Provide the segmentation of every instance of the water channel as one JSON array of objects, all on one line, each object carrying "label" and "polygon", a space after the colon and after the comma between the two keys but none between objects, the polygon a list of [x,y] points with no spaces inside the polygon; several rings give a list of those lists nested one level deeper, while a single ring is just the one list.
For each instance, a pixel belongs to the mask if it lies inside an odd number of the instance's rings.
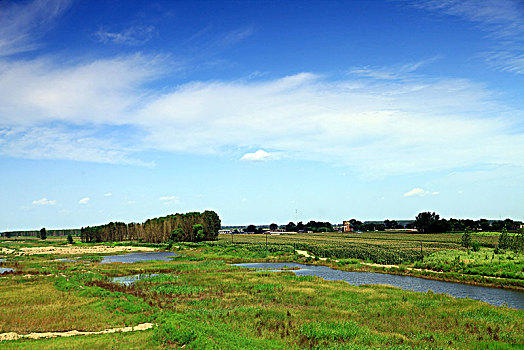
[{"label": "water channel", "polygon": [[169,261],[171,257],[179,255],[171,252],[151,252],[149,253],[134,253],[119,255],[105,256],[101,263],[111,263],[115,262],[128,263],[132,263],[136,262],[158,260]]},{"label": "water channel", "polygon": [[299,276],[317,276],[329,280],[340,280],[345,281],[353,285],[367,285],[371,284],[390,285],[406,290],[420,292],[427,292],[429,289],[435,293],[444,293],[457,298],[468,298],[483,301],[493,305],[500,306],[506,305],[511,308],[524,309],[524,291],[483,287],[419,278],[415,277],[363,272],[353,272],[336,270],[325,266],[307,265],[292,263],[247,263],[245,264],[233,264],[236,266],[276,271],[285,267],[292,268],[299,268],[296,270],[290,270]]}]

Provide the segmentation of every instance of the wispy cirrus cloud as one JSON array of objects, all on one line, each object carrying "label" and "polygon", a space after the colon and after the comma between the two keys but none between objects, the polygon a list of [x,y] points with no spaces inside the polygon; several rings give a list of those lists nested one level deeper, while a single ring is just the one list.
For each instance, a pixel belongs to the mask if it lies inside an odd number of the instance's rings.
[{"label": "wispy cirrus cloud", "polygon": [[69,8],[71,1],[67,0],[62,1],[44,0],[36,0],[27,2],[9,2],[5,3],[0,6],[0,57],[33,50],[38,47],[36,40],[38,38],[53,25],[55,19],[60,16],[63,12]]},{"label": "wispy cirrus cloud", "polygon": [[88,204],[88,203],[90,200],[90,198],[88,197],[84,197],[80,199],[78,203],[83,205]]},{"label": "wispy cirrus cloud", "polygon": [[99,42],[104,43],[110,43],[124,45],[135,46],[144,44],[150,40],[151,40],[155,33],[155,27],[150,25],[149,26],[141,25],[137,25],[135,26],[131,26],[125,29],[118,31],[112,30],[114,31],[109,30],[104,27],[102,27],[97,31],[93,35],[93,39]]},{"label": "wispy cirrus cloud", "polygon": [[519,74],[524,74],[524,4],[522,1],[510,0],[451,0],[447,1],[435,0],[424,0],[420,1],[411,1],[412,6],[429,11],[440,13],[461,18],[475,24],[481,30],[487,33],[489,37],[497,43],[493,49],[489,51],[483,52],[480,56],[485,58],[488,63],[499,70]]}]

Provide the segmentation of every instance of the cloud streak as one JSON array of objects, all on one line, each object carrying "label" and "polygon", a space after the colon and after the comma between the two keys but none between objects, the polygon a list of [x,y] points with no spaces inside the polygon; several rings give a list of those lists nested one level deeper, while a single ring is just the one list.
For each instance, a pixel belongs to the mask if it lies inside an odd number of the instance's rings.
[{"label": "cloud streak", "polygon": [[0,7],[0,46],[0,56],[7,56],[23,52],[31,51],[39,46],[34,39],[39,37],[53,25],[55,19],[60,16],[63,12],[69,8],[71,2],[67,0],[62,1],[44,0],[36,0],[23,3],[10,2]]},{"label": "cloud streak", "polygon": [[149,41],[153,37],[155,30],[154,26],[140,26],[133,26],[125,29],[121,31],[111,31],[107,30],[103,27],[93,34],[93,38],[97,41],[103,43],[110,43],[122,45],[127,45],[131,46],[142,45]]},{"label": "cloud streak", "polygon": [[476,24],[478,28],[486,32],[490,38],[497,42],[496,46],[493,50],[480,54],[491,65],[499,70],[517,74],[524,74],[524,53],[522,49],[524,42],[524,5],[521,1],[503,0],[453,0],[449,1],[429,0],[412,2],[413,6],[425,10],[444,14],[461,18],[468,21]]},{"label": "cloud streak", "polygon": [[405,195],[402,196],[407,197],[411,197],[416,196],[420,197],[428,195],[437,195],[440,193],[438,192],[433,192],[419,188],[413,188],[413,189],[403,194]]},{"label": "cloud streak", "polygon": [[33,200],[32,204],[37,206],[50,205],[54,205],[56,204],[56,200],[50,200],[44,197],[38,200]]}]

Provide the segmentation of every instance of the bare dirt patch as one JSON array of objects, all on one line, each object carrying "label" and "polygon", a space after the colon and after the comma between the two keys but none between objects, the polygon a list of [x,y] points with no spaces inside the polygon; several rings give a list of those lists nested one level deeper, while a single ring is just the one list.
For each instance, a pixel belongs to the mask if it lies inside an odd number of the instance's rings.
[{"label": "bare dirt patch", "polygon": [[77,246],[69,245],[71,246],[57,247],[50,246],[48,247],[29,247],[21,248],[21,251],[17,253],[20,255],[31,255],[42,254],[65,255],[88,254],[101,254],[121,252],[146,252],[155,251],[155,248],[145,247],[123,246]]},{"label": "bare dirt patch", "polygon": [[17,340],[22,338],[37,339],[59,337],[68,337],[80,335],[91,335],[112,333],[123,332],[140,331],[147,330],[153,327],[155,325],[152,323],[143,323],[136,326],[125,327],[119,328],[115,328],[107,329],[99,331],[79,331],[75,330],[63,332],[44,332],[40,333],[20,334],[14,332],[4,333],[0,333],[0,342],[2,341]]}]

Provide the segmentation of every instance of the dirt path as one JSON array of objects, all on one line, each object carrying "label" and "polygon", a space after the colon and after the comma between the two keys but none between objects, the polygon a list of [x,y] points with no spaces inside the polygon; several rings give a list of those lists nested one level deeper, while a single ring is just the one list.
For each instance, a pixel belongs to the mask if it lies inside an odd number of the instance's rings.
[{"label": "dirt path", "polygon": [[[315,258],[315,256],[311,255],[306,251],[302,250],[296,250],[296,252],[297,254],[305,256],[306,258],[308,257]],[[326,261],[327,259],[328,258],[323,258],[319,257],[319,260]]]},{"label": "dirt path", "polygon": [[75,330],[63,332],[44,332],[40,333],[20,334],[12,332],[6,333],[0,333],[0,342],[2,341],[17,340],[23,338],[33,339],[37,339],[59,337],[68,337],[80,335],[89,335],[104,334],[122,332],[141,331],[150,329],[155,325],[151,323],[143,323],[136,326],[117,328],[106,329],[101,331],[79,331]]}]

